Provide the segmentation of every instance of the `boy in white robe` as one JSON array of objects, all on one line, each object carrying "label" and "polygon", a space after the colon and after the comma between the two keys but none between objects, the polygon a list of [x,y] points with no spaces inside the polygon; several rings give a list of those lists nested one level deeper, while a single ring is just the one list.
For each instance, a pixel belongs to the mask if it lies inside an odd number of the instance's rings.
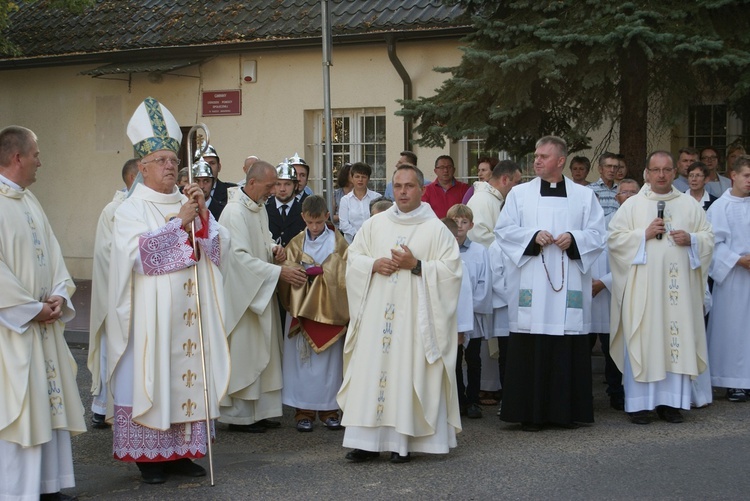
[{"label": "boy in white robe", "polygon": [[307,228],[292,239],[285,249],[287,259],[283,266],[303,269],[309,277],[301,287],[283,282],[279,284],[279,297],[282,305],[288,313],[285,332],[282,371],[284,382],[281,395],[283,404],[295,407],[296,429],[301,432],[312,432],[316,414],[329,430],[341,430],[336,394],[341,384],[343,375],[343,338],[349,318],[345,281],[347,243],[339,232],[327,227],[329,214],[324,197],[311,194],[302,201],[302,216]]},{"label": "boy in white robe", "polygon": [[[480,244],[471,241],[466,235],[473,227],[473,211],[465,204],[456,204],[448,210],[447,217],[452,218],[458,226],[457,239],[462,259],[470,275],[472,290],[474,325],[464,342],[459,344],[456,365],[457,386],[461,413],[472,419],[482,418],[482,412],[479,398],[482,372],[482,364],[480,350],[491,323],[492,303],[492,285],[490,277],[490,264],[486,249]],[[467,381],[464,385],[462,362],[465,358],[467,369]]]},{"label": "boy in white robe", "polygon": [[737,307],[750,305],[750,156],[745,155],[738,158],[732,167],[731,175],[733,182],[732,188],[712,204],[707,213],[707,218],[713,226],[715,241],[714,253],[709,272],[714,281],[713,288],[713,303],[708,325],[708,349],[711,371],[711,381],[714,386],[727,388],[727,398],[734,402],[746,402],[750,393],[750,341],[748,337],[747,318]]}]

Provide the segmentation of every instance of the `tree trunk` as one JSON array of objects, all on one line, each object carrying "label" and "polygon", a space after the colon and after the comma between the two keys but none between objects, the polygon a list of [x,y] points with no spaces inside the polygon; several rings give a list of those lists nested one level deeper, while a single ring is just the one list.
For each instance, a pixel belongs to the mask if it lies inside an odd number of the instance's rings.
[{"label": "tree trunk", "polygon": [[643,171],[647,154],[648,100],[648,87],[649,63],[643,49],[636,43],[632,43],[624,49],[620,56],[620,153],[624,154],[628,169],[627,177],[643,182]]}]

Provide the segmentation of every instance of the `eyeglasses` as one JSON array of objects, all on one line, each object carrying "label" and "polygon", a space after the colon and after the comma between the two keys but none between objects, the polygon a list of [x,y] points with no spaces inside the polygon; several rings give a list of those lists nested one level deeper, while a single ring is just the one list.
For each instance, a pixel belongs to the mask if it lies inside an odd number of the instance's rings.
[{"label": "eyeglasses", "polygon": [[675,169],[673,168],[664,168],[660,169],[652,168],[648,168],[647,170],[652,173],[657,174],[661,174],[668,175],[673,173]]},{"label": "eyeglasses", "polygon": [[143,164],[151,163],[155,163],[161,167],[165,166],[168,162],[175,166],[179,166],[181,162],[179,158],[163,157],[157,157],[151,160],[140,162]]},{"label": "eyeglasses", "polygon": [[713,160],[717,160],[719,156],[713,155],[710,156],[702,156],[700,157],[702,161]]},{"label": "eyeglasses", "polygon": [[705,175],[701,173],[692,173],[687,176],[689,180],[690,179],[700,179],[705,178]]},{"label": "eyeglasses", "polygon": [[619,164],[611,165],[613,164],[606,164],[601,167],[604,169],[611,169],[615,170],[620,168]]},{"label": "eyeglasses", "polygon": [[618,195],[625,195],[630,196],[637,195],[638,193],[638,191],[623,190],[618,193]]}]

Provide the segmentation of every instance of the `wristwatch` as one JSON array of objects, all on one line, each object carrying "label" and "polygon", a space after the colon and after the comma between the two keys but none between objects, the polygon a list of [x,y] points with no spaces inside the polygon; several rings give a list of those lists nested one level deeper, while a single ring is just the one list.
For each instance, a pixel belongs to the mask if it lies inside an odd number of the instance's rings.
[{"label": "wristwatch", "polygon": [[422,271],[422,265],[421,260],[417,260],[417,263],[415,267],[411,269],[411,273],[415,275],[420,275]]}]

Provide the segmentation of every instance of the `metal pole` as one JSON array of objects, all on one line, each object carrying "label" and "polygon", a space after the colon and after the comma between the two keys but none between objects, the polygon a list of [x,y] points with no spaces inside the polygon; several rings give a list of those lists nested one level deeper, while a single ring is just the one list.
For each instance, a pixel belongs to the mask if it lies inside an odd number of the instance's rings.
[{"label": "metal pole", "polygon": [[[210,485],[215,486],[214,477],[212,447],[210,411],[208,389],[208,377],[206,365],[205,345],[202,326],[202,321],[198,269],[197,264],[193,266],[196,296],[196,313],[199,337],[199,341],[201,348],[201,359],[203,382],[204,407],[206,412],[205,422],[206,426],[207,442],[207,449],[209,461]],[[192,127],[188,134],[188,143],[187,148],[188,180],[189,184],[193,184],[193,175],[192,171],[193,163],[193,143],[197,130],[202,129],[205,134],[205,140],[199,151],[204,153],[209,143],[209,133],[205,124],[197,124]],[[191,224],[191,232],[194,254],[198,260],[198,251],[195,224]]]},{"label": "metal pole", "polygon": [[331,52],[332,46],[331,23],[331,19],[329,7],[329,0],[321,0],[323,70],[324,110],[325,138],[325,161],[324,170],[326,178],[326,199],[330,214],[334,215],[333,178],[332,125],[332,120],[330,90],[330,68],[332,65]]}]

